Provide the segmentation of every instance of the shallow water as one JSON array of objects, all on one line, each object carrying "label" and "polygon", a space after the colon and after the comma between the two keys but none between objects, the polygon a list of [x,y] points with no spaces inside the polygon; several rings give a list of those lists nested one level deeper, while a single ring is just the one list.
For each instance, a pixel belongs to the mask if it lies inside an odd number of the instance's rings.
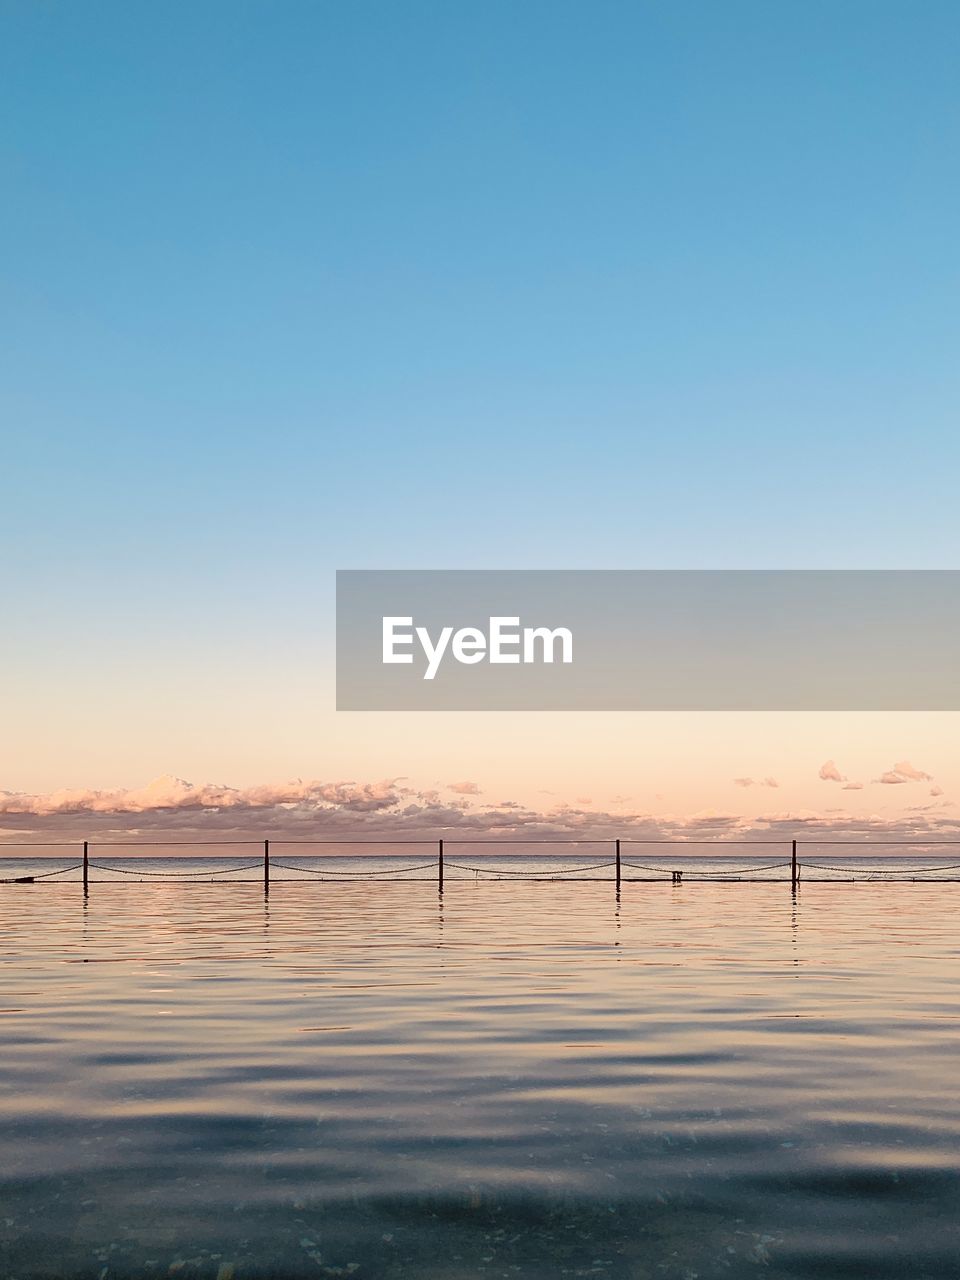
[{"label": "shallow water", "polygon": [[276,882],[267,900],[258,884],[94,883],[87,901],[73,882],[0,887],[0,1276],[179,1277],[469,1276],[752,1277],[960,1277],[960,1104],[955,1089],[960,1009],[959,885],[803,884],[795,896],[787,883],[624,884],[618,903],[612,884],[453,879],[440,899],[432,883]]}]

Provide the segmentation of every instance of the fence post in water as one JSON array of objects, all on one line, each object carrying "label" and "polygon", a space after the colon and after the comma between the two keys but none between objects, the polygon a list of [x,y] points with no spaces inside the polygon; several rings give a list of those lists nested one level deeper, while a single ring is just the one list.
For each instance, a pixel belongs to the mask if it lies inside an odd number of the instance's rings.
[{"label": "fence post in water", "polygon": [[264,839],[264,888],[265,892],[269,892],[269,873],[270,869],[269,856],[269,839]]},{"label": "fence post in water", "polygon": [[438,842],[438,889],[442,894],[444,883],[444,842],[441,838]]},{"label": "fence post in water", "polygon": [[619,891],[621,879],[621,842],[619,837],[615,842],[615,870],[617,891]]},{"label": "fence post in water", "polygon": [[88,841],[83,840],[82,876],[84,897],[88,892],[88,873],[89,869],[88,860]]},{"label": "fence post in water", "polygon": [[798,879],[797,846],[797,841],[795,838],[792,842],[791,873],[791,883],[793,887],[796,887]]}]

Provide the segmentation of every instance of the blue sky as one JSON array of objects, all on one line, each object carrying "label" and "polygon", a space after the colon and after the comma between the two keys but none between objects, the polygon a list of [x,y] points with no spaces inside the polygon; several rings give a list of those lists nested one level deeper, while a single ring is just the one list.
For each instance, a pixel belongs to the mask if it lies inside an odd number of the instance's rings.
[{"label": "blue sky", "polygon": [[[14,708],[32,734],[38,697],[69,715],[119,703],[101,731],[114,733],[130,690],[143,690],[146,723],[162,699],[221,678],[224,700],[263,699],[280,667],[302,685],[329,664],[333,570],[339,567],[953,567],[957,540],[958,275],[960,10],[952,3],[309,3],[9,3],[0,17],[0,143],[3,161],[2,385],[7,679],[16,681]],[[337,740],[325,684],[310,685],[310,706]],[[94,769],[118,778],[124,761],[104,754]]]}]

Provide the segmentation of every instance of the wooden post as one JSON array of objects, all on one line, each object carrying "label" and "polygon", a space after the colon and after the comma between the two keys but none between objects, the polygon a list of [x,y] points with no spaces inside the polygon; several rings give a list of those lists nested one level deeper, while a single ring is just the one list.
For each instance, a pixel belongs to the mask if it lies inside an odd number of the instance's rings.
[{"label": "wooden post", "polygon": [[795,838],[792,842],[791,873],[791,883],[793,887],[796,887],[798,879],[797,841]]},{"label": "wooden post", "polygon": [[88,847],[88,841],[84,840],[83,845],[82,872],[84,897],[88,892],[88,874],[89,870]]},{"label": "wooden post", "polygon": [[615,842],[615,862],[616,884],[619,892],[621,877],[621,842],[618,837]]},{"label": "wooden post", "polygon": [[442,894],[444,883],[444,842],[441,838],[438,842],[438,890]]},{"label": "wooden post", "polygon": [[269,839],[264,839],[264,887],[265,893],[269,893],[270,864],[269,861]]}]

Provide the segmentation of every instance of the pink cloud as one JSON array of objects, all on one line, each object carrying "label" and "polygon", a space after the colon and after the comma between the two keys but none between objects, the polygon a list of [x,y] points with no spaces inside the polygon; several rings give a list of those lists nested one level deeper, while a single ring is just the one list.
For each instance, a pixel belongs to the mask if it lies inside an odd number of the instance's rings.
[{"label": "pink cloud", "polygon": [[886,836],[960,838],[960,818],[947,816],[942,806],[928,806],[937,812],[893,816],[793,810],[751,818],[735,812],[708,811],[690,814],[651,813],[636,809],[592,809],[585,800],[568,804],[545,801],[546,807],[533,807],[507,798],[500,804],[467,803],[461,796],[446,801],[440,791],[416,788],[401,777],[372,782],[301,780],[236,788],[222,783],[195,784],[167,775],[143,787],[111,790],[77,789],[38,794],[0,792],[0,841],[9,848],[19,841],[79,840],[225,841],[379,839],[451,840],[571,837],[601,841],[617,836],[635,840],[696,839],[785,841],[793,838]]},{"label": "pink cloud", "polygon": [[448,783],[446,788],[455,794],[466,795],[479,795],[482,791],[475,782],[467,781]]},{"label": "pink cloud", "polygon": [[394,805],[401,792],[395,779],[369,784],[305,782],[301,780],[278,784],[267,784],[241,789],[219,784],[193,784],[171,775],[163,775],[141,788],[112,790],[65,789],[46,794],[0,793],[0,815],[109,814],[134,814],[164,811],[213,811],[270,808],[305,804],[327,804],[358,811],[376,810]]},{"label": "pink cloud", "polygon": [[903,761],[895,764],[893,771],[905,779],[917,781],[932,781],[932,775],[917,769],[908,761]]},{"label": "pink cloud", "polygon": [[846,778],[840,772],[835,762],[832,759],[825,762],[821,767],[819,771],[819,776],[820,780],[842,783],[846,782]]},{"label": "pink cloud", "polygon": [[900,761],[891,769],[886,771],[875,781],[887,785],[897,785],[912,781],[920,781],[933,782],[932,775],[916,768],[908,761]]}]

